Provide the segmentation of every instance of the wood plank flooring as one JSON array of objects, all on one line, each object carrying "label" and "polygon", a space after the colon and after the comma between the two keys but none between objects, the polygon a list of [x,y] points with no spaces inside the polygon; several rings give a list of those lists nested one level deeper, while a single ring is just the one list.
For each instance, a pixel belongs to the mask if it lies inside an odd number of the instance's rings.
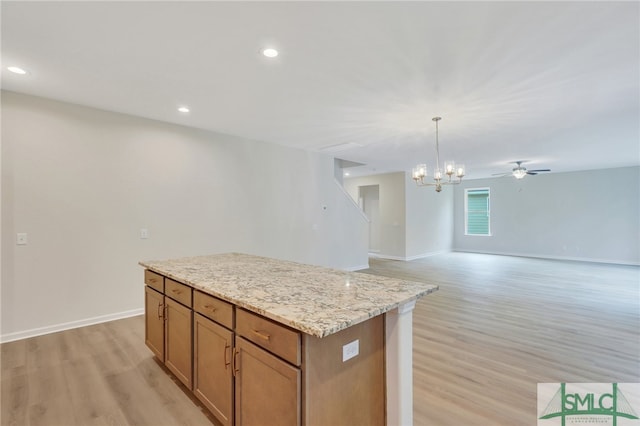
[{"label": "wood plank flooring", "polygon": [[[640,268],[635,267],[460,253],[450,253],[410,262],[372,259],[367,273],[437,283],[441,290],[417,302],[414,314],[414,425],[536,425],[536,386],[538,382],[640,382]],[[82,425],[212,425],[213,419],[153,357],[144,344],[144,318],[140,316],[0,345],[1,383],[0,394],[0,424],[61,426]]]},{"label": "wood plank flooring", "polygon": [[373,260],[368,272],[412,280],[432,280],[440,286],[440,290],[418,301],[414,314],[414,425],[536,425],[537,383],[554,382],[640,382],[640,268],[636,267],[461,253],[451,253],[411,262]]},{"label": "wood plank flooring", "polygon": [[161,364],[157,362],[144,343],[144,316],[130,318],[2,344],[0,348],[2,369],[1,388],[0,424],[20,426],[35,425],[51,426],[164,425],[213,425],[210,415]]}]

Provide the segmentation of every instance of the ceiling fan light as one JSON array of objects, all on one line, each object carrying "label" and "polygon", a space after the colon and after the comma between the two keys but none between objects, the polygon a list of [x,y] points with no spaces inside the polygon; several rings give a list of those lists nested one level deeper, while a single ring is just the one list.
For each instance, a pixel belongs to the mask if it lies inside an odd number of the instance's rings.
[{"label": "ceiling fan light", "polygon": [[513,176],[517,179],[521,179],[525,177],[527,173],[526,170],[520,169],[515,169],[513,172]]}]

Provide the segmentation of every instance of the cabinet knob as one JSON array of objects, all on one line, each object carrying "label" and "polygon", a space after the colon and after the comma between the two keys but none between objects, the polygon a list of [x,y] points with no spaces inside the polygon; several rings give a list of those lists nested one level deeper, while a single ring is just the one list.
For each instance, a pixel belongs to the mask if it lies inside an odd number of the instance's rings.
[{"label": "cabinet knob", "polygon": [[214,306],[206,304],[206,305],[203,306],[203,308],[211,311],[212,313],[216,311],[216,308]]}]

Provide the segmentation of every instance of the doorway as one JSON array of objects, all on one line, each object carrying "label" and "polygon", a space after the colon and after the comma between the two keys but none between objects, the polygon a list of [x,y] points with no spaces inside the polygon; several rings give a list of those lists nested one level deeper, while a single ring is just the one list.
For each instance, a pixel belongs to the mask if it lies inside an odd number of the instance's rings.
[{"label": "doorway", "polygon": [[381,237],[379,215],[379,185],[358,186],[358,203],[369,221],[369,252],[374,253],[381,251],[380,250]]}]

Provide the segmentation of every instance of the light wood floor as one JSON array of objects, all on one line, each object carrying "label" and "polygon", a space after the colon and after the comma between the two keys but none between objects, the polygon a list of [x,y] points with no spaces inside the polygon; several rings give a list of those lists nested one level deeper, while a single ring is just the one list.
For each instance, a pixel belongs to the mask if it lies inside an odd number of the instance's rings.
[{"label": "light wood floor", "polygon": [[[633,267],[458,253],[452,253],[410,262],[402,262],[372,259],[367,273],[434,282],[441,286],[439,291],[419,301],[414,312],[414,425],[536,425],[536,386],[538,382],[640,382],[640,268]],[[0,345],[1,366],[0,425],[84,425],[211,425],[212,421],[205,411],[154,359],[144,344],[144,324],[141,316]]]},{"label": "light wood floor", "polygon": [[634,267],[460,253],[453,253],[411,262],[373,261],[368,272],[412,280],[430,279],[438,283],[440,290],[418,301],[414,314],[414,425],[536,425],[537,382],[640,382],[640,268]]}]

